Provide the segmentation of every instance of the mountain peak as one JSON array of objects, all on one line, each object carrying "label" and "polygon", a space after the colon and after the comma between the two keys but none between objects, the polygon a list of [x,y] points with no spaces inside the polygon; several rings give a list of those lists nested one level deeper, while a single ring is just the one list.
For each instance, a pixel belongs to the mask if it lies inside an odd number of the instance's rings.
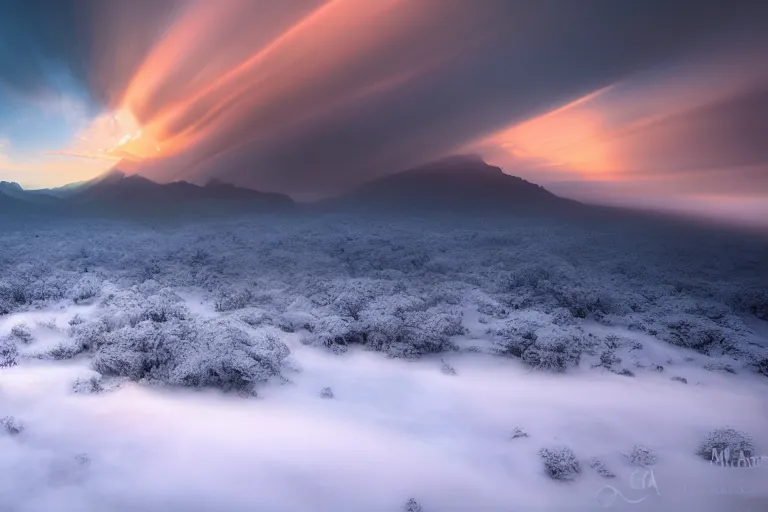
[{"label": "mountain peak", "polygon": [[413,210],[480,211],[552,211],[570,207],[578,203],[557,196],[538,185],[529,182],[521,178],[503,173],[500,167],[490,165],[477,155],[454,155],[378,179],[365,185],[351,194],[339,199],[336,204],[356,208],[381,208],[392,211]]},{"label": "mountain peak", "polygon": [[0,191],[7,192],[23,192],[23,188],[16,182],[0,181]]},{"label": "mountain peak", "polygon": [[447,174],[480,172],[491,173],[501,173],[501,168],[486,163],[483,158],[476,154],[459,154],[445,157],[435,161],[429,162],[402,172],[409,173],[438,173]]},{"label": "mountain peak", "polygon": [[126,177],[126,173],[116,167],[111,169],[91,180],[92,183],[96,183],[113,182],[120,181]]}]

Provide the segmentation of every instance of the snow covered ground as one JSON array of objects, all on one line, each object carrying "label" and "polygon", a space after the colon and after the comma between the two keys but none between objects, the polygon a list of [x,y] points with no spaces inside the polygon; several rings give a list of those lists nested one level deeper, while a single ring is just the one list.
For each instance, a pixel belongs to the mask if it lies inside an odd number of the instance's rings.
[{"label": "snow covered ground", "polygon": [[[766,276],[760,269],[767,241],[739,234],[685,231],[636,225],[493,221],[476,219],[355,219],[331,216],[322,218],[243,218],[189,223],[94,221],[51,223],[7,222],[0,235],[0,419],[0,510],[21,511],[402,511],[411,497],[427,512],[539,510],[646,510],[761,511],[768,505],[768,434],[768,360],[766,356]],[[724,427],[750,437],[751,467],[719,467],[697,453],[711,432]],[[542,449],[559,456],[542,458]]]}]

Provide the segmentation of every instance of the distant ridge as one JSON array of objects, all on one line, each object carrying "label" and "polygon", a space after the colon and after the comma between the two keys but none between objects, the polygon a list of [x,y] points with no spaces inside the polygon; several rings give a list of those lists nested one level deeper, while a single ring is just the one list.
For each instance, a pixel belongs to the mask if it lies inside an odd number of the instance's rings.
[{"label": "distant ridge", "polygon": [[[489,165],[476,155],[456,155],[377,179],[346,195],[310,205],[309,210],[374,211],[398,213],[438,211],[461,213],[483,212],[540,213],[551,214],[571,213],[585,209],[580,203],[559,197],[540,186],[518,177],[505,174],[499,167]],[[294,201],[286,195],[260,192],[212,179],[203,186],[183,181],[161,184],[137,174],[128,174],[116,168],[93,179],[53,189],[26,191],[16,183],[0,182],[0,192],[4,211],[24,211],[36,206],[41,211],[53,211],[75,213],[126,213],[132,215],[171,213],[195,214],[260,211],[267,212],[284,212],[296,209]]]},{"label": "distant ridge", "polygon": [[559,197],[540,186],[518,177],[505,174],[499,167],[489,165],[477,155],[455,155],[375,180],[340,198],[327,201],[328,206],[344,208],[367,209],[388,209],[393,211],[412,210],[488,211],[552,211],[576,207],[580,203]]},{"label": "distant ridge", "polygon": [[18,183],[14,182],[0,181],[0,193],[7,197],[29,203],[44,204],[51,204],[56,202],[57,198],[43,191],[29,190],[31,191],[24,190]]},{"label": "distant ridge", "polygon": [[[294,201],[288,196],[272,193],[265,193],[216,181],[201,186],[183,181],[160,184],[139,175],[127,175],[118,168],[90,180],[51,189],[25,191],[18,184],[4,182],[0,187],[0,194],[21,204],[13,203],[14,210],[27,210],[36,203],[49,211],[53,209],[74,213],[85,213],[89,212],[145,214],[160,213],[224,213],[234,211],[287,211],[294,207]],[[3,193],[5,189],[13,192],[13,196]],[[43,206],[40,197],[47,198]]]},{"label": "distant ridge", "polygon": [[19,212],[26,212],[34,209],[34,204],[17,198],[10,195],[4,190],[4,184],[9,182],[3,182],[0,185],[0,213],[5,214]]}]

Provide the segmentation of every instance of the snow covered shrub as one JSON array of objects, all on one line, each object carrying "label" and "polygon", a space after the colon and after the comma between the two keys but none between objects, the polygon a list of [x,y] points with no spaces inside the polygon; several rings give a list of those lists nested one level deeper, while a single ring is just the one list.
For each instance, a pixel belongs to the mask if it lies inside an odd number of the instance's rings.
[{"label": "snow covered shrub", "polygon": [[570,367],[575,367],[579,365],[581,352],[577,341],[561,339],[547,340],[536,339],[538,340],[523,352],[522,360],[532,367],[537,370],[546,371],[557,373],[563,373]]},{"label": "snow covered shrub", "polygon": [[85,320],[81,315],[77,314],[73,317],[73,318],[69,320],[68,324],[73,327],[77,325],[79,325],[85,322]]},{"label": "snow covered shrub", "polygon": [[734,368],[730,365],[723,363],[707,363],[703,368],[708,371],[717,372],[723,372],[731,374],[735,374],[736,372]]},{"label": "snow covered shrub", "polygon": [[525,363],[538,370],[549,371],[559,373],[564,372],[570,367],[578,366],[583,351],[591,345],[585,340],[578,326],[550,324],[552,316],[538,312],[523,312],[509,321],[500,329],[488,331],[499,338],[495,341],[497,353],[521,358]]},{"label": "snow covered shrub", "polygon": [[515,427],[512,433],[511,439],[514,439],[525,438],[529,437],[529,434],[521,428],[519,427]]},{"label": "snow covered shrub", "polygon": [[403,512],[424,512],[423,508],[414,498],[410,498],[406,503],[404,507]]},{"label": "snow covered shrub", "polygon": [[612,366],[616,364],[621,364],[621,358],[615,355],[613,351],[607,350],[609,351],[603,351],[600,356],[600,365],[606,368],[610,368]]},{"label": "snow covered shrub", "polygon": [[249,289],[238,289],[233,291],[222,292],[216,300],[214,305],[216,312],[224,312],[242,309],[248,306],[253,299],[253,292]]},{"label": "snow covered shrub", "polygon": [[0,419],[0,431],[1,431],[8,435],[15,436],[21,434],[25,430],[25,426],[17,420],[12,416],[6,416]]},{"label": "snow covered shrub", "polygon": [[634,445],[630,453],[624,455],[626,459],[631,465],[641,467],[647,467],[656,464],[657,458],[653,450],[647,446],[641,445]]},{"label": "snow covered shrub", "polygon": [[624,312],[625,308],[620,307],[620,300],[607,294],[605,290],[593,288],[582,284],[574,287],[565,286],[559,282],[556,286],[553,286],[551,293],[559,306],[565,308],[576,318],[586,318],[588,314],[596,315],[597,318],[609,313],[616,312]]},{"label": "snow covered shrub", "polygon": [[364,280],[368,282],[359,282],[362,280],[355,280],[351,283],[345,283],[346,287],[333,299],[332,305],[341,315],[358,321],[360,313],[365,307],[376,295],[382,291],[374,289],[374,283],[370,280]]},{"label": "snow covered shrub", "polygon": [[708,319],[681,314],[666,321],[666,326],[668,330],[665,340],[669,343],[687,348],[690,348],[702,353],[711,355],[715,349],[723,347],[726,343],[726,333],[716,324]]},{"label": "snow covered shrub", "polygon": [[764,320],[768,320],[768,291],[764,290],[753,290],[736,297],[735,302],[756,317]]},{"label": "snow covered shrub", "polygon": [[543,448],[538,452],[543,461],[546,474],[551,478],[555,480],[568,481],[573,480],[581,470],[580,464],[573,451],[567,447],[558,447],[554,448]]},{"label": "snow covered shrub", "polygon": [[705,460],[712,461],[715,453],[719,454],[727,449],[733,457],[738,457],[742,451],[746,457],[751,457],[754,451],[753,439],[749,435],[732,428],[727,427],[716,429],[710,432],[704,440],[699,445],[696,452],[697,455]]},{"label": "snow covered shrub", "polygon": [[76,303],[83,302],[96,296],[100,290],[101,284],[94,276],[88,275],[80,279],[73,288],[71,292],[72,299]]},{"label": "snow covered shrub", "polygon": [[149,321],[142,321],[134,327],[128,326],[109,332],[104,333],[104,342],[97,346],[92,363],[93,369],[103,374],[121,376],[134,380],[150,377],[161,368],[170,363],[172,358],[171,351],[174,345],[186,344],[187,338],[191,336],[187,325],[166,323],[161,327]]},{"label": "snow covered shrub", "polygon": [[320,397],[324,399],[330,399],[334,398],[334,394],[331,388],[329,387],[325,387],[321,390],[320,395]]},{"label": "snow covered shrub", "polygon": [[31,331],[27,325],[23,323],[15,325],[11,328],[10,335],[11,339],[13,339],[25,344],[29,344],[33,341],[33,337]]},{"label": "snow covered shrub", "polygon": [[69,335],[75,344],[80,346],[83,350],[88,351],[98,347],[104,342],[104,337],[108,330],[108,324],[104,321],[95,321],[87,323],[83,320],[74,324],[70,321]]},{"label": "snow covered shrub", "polygon": [[364,344],[367,340],[365,333],[361,333],[356,323],[335,315],[322,317],[316,321],[312,327],[312,332],[309,332],[302,337],[302,343],[317,346],[321,346],[331,349],[334,353],[339,354],[346,353],[350,344]]},{"label": "snow covered shrub", "polygon": [[135,325],[144,319],[145,315],[146,299],[140,294],[133,290],[119,289],[109,286],[105,286],[106,289],[102,295],[101,306],[103,311],[102,316],[102,320],[105,324],[108,330],[118,329],[126,325]]},{"label": "snow covered shrub", "polygon": [[2,297],[7,305],[6,306],[9,310],[10,313],[16,306],[25,304],[31,300],[31,295],[24,284],[18,281],[14,281],[15,282],[0,283],[0,297]]},{"label": "snow covered shrub", "polygon": [[18,351],[15,343],[8,339],[0,337],[0,368],[9,368],[17,365]]},{"label": "snow covered shrub", "polygon": [[765,358],[760,360],[755,363],[755,366],[758,372],[759,373],[765,376],[768,376],[768,358]]},{"label": "snow covered shrub", "polygon": [[79,378],[72,384],[72,390],[74,393],[89,394],[96,394],[104,391],[104,388],[101,383],[101,376],[91,376],[90,378],[84,379]]},{"label": "snow covered shrub", "polygon": [[590,462],[590,467],[594,470],[601,476],[605,478],[613,478],[617,475],[600,459],[596,457],[593,457]]},{"label": "snow covered shrub", "polygon": [[101,374],[123,376],[135,380],[147,379],[177,386],[204,387],[214,387],[226,390],[250,390],[254,384],[279,375],[283,360],[289,355],[289,350],[271,330],[262,330],[251,336],[233,321],[223,319],[195,322],[173,319],[162,323],[147,321],[141,322],[134,327],[127,326],[112,332],[105,333],[105,342],[97,349],[93,362],[93,368]]},{"label": "snow covered shrub", "polygon": [[457,372],[453,366],[441,359],[441,372],[446,375],[457,375]]},{"label": "snow covered shrub", "polygon": [[615,373],[618,375],[628,377],[633,377],[636,375],[631,370],[624,368]]},{"label": "snow covered shrub", "polygon": [[512,290],[523,287],[527,287],[536,288],[541,282],[550,280],[552,276],[550,268],[543,265],[528,265],[517,269],[510,275],[506,284]]},{"label": "snow covered shrub", "polygon": [[504,305],[494,301],[486,301],[479,304],[478,305],[477,309],[479,313],[498,319],[503,319],[507,317],[509,313],[508,309]]},{"label": "snow covered shrub", "polygon": [[65,295],[66,287],[64,282],[47,275],[45,277],[41,277],[29,282],[27,286],[28,296],[28,302],[35,301],[45,301],[62,299]]},{"label": "snow covered shrub", "polygon": [[537,331],[544,326],[551,323],[551,316],[544,313],[532,311],[525,311],[517,313],[500,328],[488,330],[488,334],[493,335],[498,338],[496,342],[498,353],[516,357],[522,357],[523,352],[537,340]]},{"label": "snow covered shrub", "polygon": [[391,356],[409,358],[431,353],[437,353],[455,348],[448,339],[452,336],[463,334],[462,316],[460,308],[447,305],[427,307],[423,300],[403,295],[396,295],[392,297],[383,297],[375,299],[360,314],[359,328],[355,331],[363,335],[364,342],[368,348],[386,353]]},{"label": "snow covered shrub", "polygon": [[86,453],[81,453],[74,456],[75,463],[76,462],[79,466],[87,466],[91,464],[91,457]]},{"label": "snow covered shrub", "polygon": [[63,360],[72,359],[87,349],[82,344],[76,340],[70,340],[60,343],[38,356],[42,359]]},{"label": "snow covered shrub", "polygon": [[264,325],[272,325],[272,317],[267,311],[257,308],[249,307],[233,314],[233,318],[237,319],[252,327],[258,327]]},{"label": "snow covered shrub", "polygon": [[620,347],[622,343],[621,339],[618,335],[614,334],[608,334],[605,338],[605,344],[609,349],[614,350]]},{"label": "snow covered shrub", "polygon": [[169,289],[166,288],[148,298],[141,316],[142,319],[160,323],[173,319],[184,320],[189,317],[189,312],[183,303],[183,299]]},{"label": "snow covered shrub", "polygon": [[678,376],[674,376],[669,380],[680,382],[684,384],[687,384],[688,382],[686,378]]},{"label": "snow covered shrub", "polygon": [[43,328],[54,331],[58,330],[55,319],[49,319],[45,320],[37,320],[36,323],[37,326]]}]

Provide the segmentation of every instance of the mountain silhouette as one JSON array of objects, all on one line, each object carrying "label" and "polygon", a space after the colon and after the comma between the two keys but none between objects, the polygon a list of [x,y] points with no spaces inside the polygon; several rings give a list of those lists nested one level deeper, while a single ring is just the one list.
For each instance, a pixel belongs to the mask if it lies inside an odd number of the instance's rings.
[{"label": "mountain silhouette", "polygon": [[326,202],[328,206],[361,209],[385,209],[393,211],[412,210],[487,211],[554,211],[577,207],[580,203],[559,197],[540,186],[529,182],[521,178],[503,173],[500,167],[489,165],[476,155],[456,155],[375,180],[342,197]]},{"label": "mountain silhouette", "polygon": [[0,194],[4,195],[7,198],[12,198],[27,203],[32,203],[44,205],[49,205],[57,202],[58,199],[45,191],[31,190],[24,190],[19,184],[14,182],[0,181]]},{"label": "mountain silhouette", "polygon": [[[17,198],[10,195],[3,189],[4,187],[0,186],[0,212],[5,214],[9,213],[33,211],[35,205],[29,202]],[[3,182],[4,184],[9,182]]]},{"label": "mountain silhouette", "polygon": [[284,211],[292,209],[294,202],[288,196],[272,193],[265,193],[216,181],[201,186],[183,181],[160,184],[139,175],[127,175],[116,168],[94,179],[51,189],[26,191],[14,183],[3,186],[15,195],[3,194],[17,203],[13,203],[14,210],[41,203],[40,197],[46,198],[46,210],[53,208],[73,213],[103,212],[152,214],[157,213],[211,213],[239,211]]}]

